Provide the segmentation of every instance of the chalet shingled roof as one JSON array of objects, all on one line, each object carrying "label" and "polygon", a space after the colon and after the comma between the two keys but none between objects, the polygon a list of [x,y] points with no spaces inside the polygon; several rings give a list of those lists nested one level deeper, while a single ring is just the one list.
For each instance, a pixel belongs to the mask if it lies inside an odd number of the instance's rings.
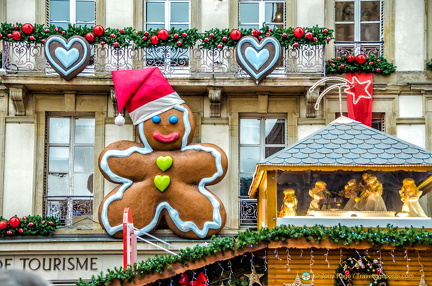
[{"label": "chalet shingled roof", "polygon": [[423,148],[390,135],[343,116],[341,116],[330,124],[290,146],[278,152],[267,158],[258,164],[271,165],[382,165],[432,165],[432,152]]}]

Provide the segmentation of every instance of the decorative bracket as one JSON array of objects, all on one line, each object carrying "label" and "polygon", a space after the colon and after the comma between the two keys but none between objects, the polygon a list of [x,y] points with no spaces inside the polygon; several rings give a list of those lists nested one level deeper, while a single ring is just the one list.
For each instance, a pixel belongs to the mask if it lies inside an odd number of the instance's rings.
[{"label": "decorative bracket", "polygon": [[112,101],[113,107],[113,111],[114,117],[116,116],[118,112],[117,109],[117,101],[115,92],[114,88],[111,88],[110,91],[110,97]]},{"label": "decorative bracket", "polygon": [[221,116],[221,106],[222,92],[222,88],[208,88],[208,95],[210,103],[210,117],[216,118],[220,118]]},{"label": "decorative bracket", "polygon": [[26,109],[25,102],[27,94],[28,93],[26,88],[22,85],[18,86],[14,86],[9,88],[9,94],[10,98],[12,101],[15,112],[15,116],[25,116],[26,114]]},{"label": "decorative bracket", "polygon": [[316,118],[317,116],[316,110],[315,107],[316,102],[319,96],[319,89],[316,89],[312,91],[309,90],[311,89],[308,89],[306,95],[306,118]]}]

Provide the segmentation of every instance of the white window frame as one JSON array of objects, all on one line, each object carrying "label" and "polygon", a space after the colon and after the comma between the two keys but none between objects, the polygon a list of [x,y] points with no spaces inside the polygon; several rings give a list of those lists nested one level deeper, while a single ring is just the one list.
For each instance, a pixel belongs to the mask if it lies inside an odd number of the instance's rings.
[{"label": "white window frame", "polygon": [[[169,30],[177,24],[179,24],[183,25],[187,24],[189,29],[191,25],[191,6],[190,0],[146,0],[144,4],[144,15],[148,14],[147,13],[147,3],[154,2],[164,3],[164,12],[165,18],[163,23],[161,22],[148,22],[146,18],[144,24],[144,25],[146,29],[149,24],[155,25],[160,24],[158,25],[163,25],[165,29]],[[188,11],[188,22],[171,22],[171,4],[174,3],[188,3],[189,7]]]},{"label": "white window frame", "polygon": [[[262,23],[264,23],[265,21],[265,3],[271,2],[272,3],[282,3],[284,4],[283,19],[282,23],[284,27],[285,25],[285,20],[286,16],[285,5],[286,5],[284,0],[239,0],[239,13],[238,17],[239,27],[242,25],[258,25],[254,28],[258,29],[262,27]],[[240,20],[240,5],[244,3],[258,3],[259,14],[258,19],[258,23],[241,23]],[[266,26],[267,25],[273,25],[273,23],[270,23],[266,22]]]}]

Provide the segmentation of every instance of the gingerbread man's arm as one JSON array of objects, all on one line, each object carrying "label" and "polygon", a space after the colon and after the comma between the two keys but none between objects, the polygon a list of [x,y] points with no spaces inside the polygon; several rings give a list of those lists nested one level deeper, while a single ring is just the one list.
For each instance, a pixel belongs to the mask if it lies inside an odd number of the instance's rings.
[{"label": "gingerbread man's arm", "polygon": [[118,177],[127,178],[133,181],[138,181],[143,180],[145,176],[145,172],[142,167],[146,162],[147,158],[146,156],[142,156],[142,154],[146,154],[151,152],[151,150],[146,150],[142,144],[132,141],[122,140],[110,144],[104,148],[99,157],[99,168],[104,177],[109,181],[115,183],[124,183],[115,179]]}]

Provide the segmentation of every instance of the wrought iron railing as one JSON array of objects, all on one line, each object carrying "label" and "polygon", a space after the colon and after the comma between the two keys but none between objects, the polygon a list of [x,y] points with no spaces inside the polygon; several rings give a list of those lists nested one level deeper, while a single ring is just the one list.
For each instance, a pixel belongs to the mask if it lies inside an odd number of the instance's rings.
[{"label": "wrought iron railing", "polygon": [[62,226],[71,227],[79,227],[83,228],[90,227],[94,224],[93,217],[93,196],[45,196],[45,214],[48,216],[58,218]]},{"label": "wrought iron railing", "polygon": [[257,200],[255,199],[251,199],[247,196],[240,196],[239,199],[239,211],[240,223],[240,227],[255,228],[257,227]]},{"label": "wrought iron railing", "polygon": [[336,57],[339,56],[351,54],[355,55],[360,54],[364,54],[368,56],[373,54],[379,56],[383,56],[383,43],[382,41],[376,42],[358,42],[352,41],[354,42],[341,42],[335,41],[335,53]]},{"label": "wrought iron railing", "polygon": [[[83,76],[89,76],[99,74],[107,74],[114,70],[134,69],[155,66],[159,67],[166,76],[223,77],[229,76],[240,77],[247,77],[246,73],[237,65],[235,54],[235,48],[230,47],[210,50],[195,47],[184,49],[161,46],[153,48],[136,49],[132,46],[120,48],[98,45],[91,45],[91,62],[84,71],[79,74]],[[51,74],[55,73],[48,64],[45,57],[44,45],[24,42],[7,42],[3,41],[3,62],[2,68],[8,73],[42,73]],[[305,45],[300,47],[285,49],[279,67],[274,70],[270,76],[282,77],[291,74],[324,74],[325,70],[324,51],[324,46],[320,45],[311,46]]]}]

